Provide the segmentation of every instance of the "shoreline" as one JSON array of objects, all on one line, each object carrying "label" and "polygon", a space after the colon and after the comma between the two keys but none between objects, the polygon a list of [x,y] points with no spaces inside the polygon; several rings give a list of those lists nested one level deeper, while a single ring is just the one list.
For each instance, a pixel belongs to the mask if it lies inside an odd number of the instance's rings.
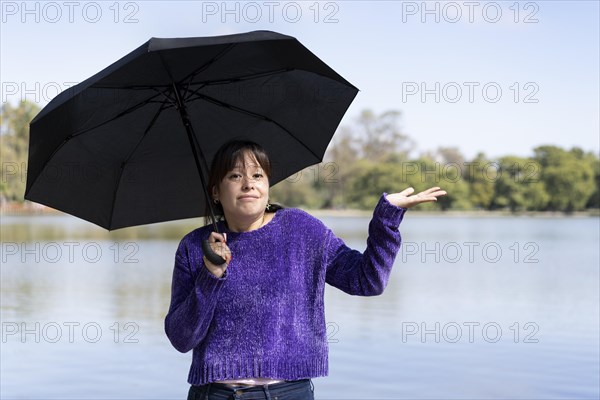
[{"label": "shoreline", "polygon": [[[578,211],[569,213],[557,211],[523,211],[513,212],[506,210],[458,210],[438,211],[411,209],[409,210],[411,217],[448,217],[452,218],[473,217],[523,217],[546,218],[573,218],[600,217],[600,209],[582,211]],[[21,203],[5,203],[0,206],[0,216],[52,216],[69,215],[69,214],[38,204],[33,204],[28,205]],[[302,209],[314,217],[364,217],[371,218],[373,210],[346,209]]]},{"label": "shoreline", "polygon": [[[514,212],[503,210],[497,210],[493,211],[487,210],[473,210],[423,211],[416,209],[409,209],[411,217],[450,217],[454,218],[465,217],[524,217],[547,218],[571,218],[594,217],[600,217],[600,210],[579,211],[570,213],[555,211],[522,211]],[[315,217],[372,217],[372,211],[362,210],[353,210],[317,209],[313,210],[309,209],[304,210]]]}]

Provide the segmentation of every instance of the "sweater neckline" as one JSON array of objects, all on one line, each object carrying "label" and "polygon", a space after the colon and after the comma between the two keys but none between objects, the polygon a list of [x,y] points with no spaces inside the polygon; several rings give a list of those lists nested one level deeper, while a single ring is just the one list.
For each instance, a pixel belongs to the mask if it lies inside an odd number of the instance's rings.
[{"label": "sweater neckline", "polygon": [[251,231],[241,232],[236,232],[229,230],[225,222],[226,221],[220,221],[220,231],[228,234],[228,238],[234,238],[249,237],[254,235],[258,235],[268,231],[271,227],[275,225],[280,216],[280,213],[286,209],[280,209],[282,210],[277,210],[274,214],[273,218],[268,222],[259,228]]}]

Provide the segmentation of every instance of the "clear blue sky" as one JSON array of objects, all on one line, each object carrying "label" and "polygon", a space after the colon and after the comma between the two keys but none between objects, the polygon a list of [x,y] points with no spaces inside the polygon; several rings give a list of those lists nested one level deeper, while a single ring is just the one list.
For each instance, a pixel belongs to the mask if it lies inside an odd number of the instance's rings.
[{"label": "clear blue sky", "polygon": [[2,12],[0,66],[3,101],[15,102],[24,98],[44,104],[62,88],[81,81],[110,64],[152,37],[208,36],[266,29],[294,36],[361,90],[342,123],[349,124],[365,107],[380,112],[392,109],[402,111],[402,130],[416,140],[419,151],[434,150],[439,146],[456,146],[470,159],[480,150],[492,157],[510,154],[528,156],[536,145],[553,144],[569,148],[575,146],[596,152],[600,151],[599,96],[599,1],[474,2],[348,1],[331,2],[295,1],[224,2],[218,1],[138,1],[124,2],[108,1],[38,2],[2,1]]}]

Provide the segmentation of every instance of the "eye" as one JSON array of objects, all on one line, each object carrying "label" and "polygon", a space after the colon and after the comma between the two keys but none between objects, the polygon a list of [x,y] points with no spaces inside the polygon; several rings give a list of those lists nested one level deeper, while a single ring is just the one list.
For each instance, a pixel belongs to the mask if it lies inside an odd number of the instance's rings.
[{"label": "eye", "polygon": [[241,180],[241,174],[237,173],[233,173],[229,174],[229,179],[233,181],[237,181]]},{"label": "eye", "polygon": [[255,180],[259,180],[263,178],[263,174],[261,173],[255,173],[253,176],[253,177]]}]

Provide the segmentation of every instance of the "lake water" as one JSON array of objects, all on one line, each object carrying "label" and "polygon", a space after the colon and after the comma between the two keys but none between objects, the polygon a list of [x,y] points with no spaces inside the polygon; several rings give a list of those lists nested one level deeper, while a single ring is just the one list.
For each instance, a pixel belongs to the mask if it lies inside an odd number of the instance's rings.
[{"label": "lake water", "polygon": [[[316,399],[598,399],[600,395],[600,308],[600,219],[592,218],[480,217],[422,216],[410,211],[401,226],[404,243],[385,294],[371,298],[353,297],[327,286],[325,299],[330,355],[330,376],[314,379]],[[174,255],[180,237],[200,222],[195,220],[127,229],[109,233],[70,216],[2,217],[0,399],[185,399],[189,385],[185,382],[192,353],[180,354],[169,343],[163,331],[164,316],[168,308]],[[368,218],[321,217],[351,247],[364,250]]]}]

